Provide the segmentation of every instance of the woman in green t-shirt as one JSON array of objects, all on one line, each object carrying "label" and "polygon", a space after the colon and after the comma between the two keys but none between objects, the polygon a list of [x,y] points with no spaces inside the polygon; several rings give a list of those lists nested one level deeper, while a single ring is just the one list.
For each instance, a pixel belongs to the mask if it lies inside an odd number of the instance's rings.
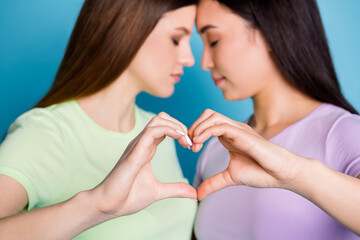
[{"label": "woman in green t-shirt", "polygon": [[[135,107],[135,97],[143,91],[158,97],[168,97],[173,94],[175,84],[180,80],[184,66],[192,66],[194,61],[189,42],[194,22],[196,7],[196,0],[130,0],[106,0],[100,1],[86,0],[82,8],[54,82],[48,93],[40,100],[34,108],[18,118],[10,128],[0,148],[0,239],[70,239],[97,225],[119,217],[136,213],[157,201],[166,198],[197,198],[196,190],[183,179],[172,142],[155,154],[157,148],[166,136],[177,139],[182,146],[190,147],[184,135],[187,131],[185,126],[165,113],[155,116]],[[132,218],[119,222],[135,228],[138,233],[153,239],[179,239],[190,238],[193,220],[195,216],[196,202],[186,199],[183,205],[166,203],[168,208],[163,208],[161,203],[152,209],[152,215],[142,215],[142,221]],[[125,235],[116,235],[116,225],[109,225],[99,234],[94,231],[80,239],[135,238]],[[165,227],[164,223],[173,222],[173,226],[180,225],[176,215],[168,216],[163,212],[171,208],[188,220],[187,229],[183,229],[184,235],[178,235],[171,226]],[[119,139],[129,146],[109,157],[110,163],[104,158],[109,155],[104,149]],[[96,172],[104,164],[112,167],[102,176]],[[155,228],[145,228],[147,223],[151,224],[155,219],[161,219]],[[171,183],[171,176],[179,176],[177,183]],[[157,156],[158,162],[150,166],[150,161]],[[169,160],[173,165],[165,166]],[[96,182],[95,186],[86,183]]]}]

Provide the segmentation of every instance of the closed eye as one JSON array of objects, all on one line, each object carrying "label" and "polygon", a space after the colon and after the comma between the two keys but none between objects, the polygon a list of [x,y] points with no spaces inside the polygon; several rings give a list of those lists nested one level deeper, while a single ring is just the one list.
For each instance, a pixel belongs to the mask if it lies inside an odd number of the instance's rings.
[{"label": "closed eye", "polygon": [[173,42],[175,46],[178,46],[179,45],[179,41],[175,39],[172,39]]},{"label": "closed eye", "polygon": [[213,41],[215,42],[210,43],[210,47],[213,47],[217,45],[218,41]]}]

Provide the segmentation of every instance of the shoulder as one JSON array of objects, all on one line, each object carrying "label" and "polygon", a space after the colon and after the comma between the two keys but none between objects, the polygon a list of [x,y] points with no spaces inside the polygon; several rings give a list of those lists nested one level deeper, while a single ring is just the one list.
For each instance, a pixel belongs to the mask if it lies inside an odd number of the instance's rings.
[{"label": "shoulder", "polygon": [[342,108],[329,104],[325,104],[320,114],[318,114],[318,119],[313,119],[323,125],[328,126],[328,130],[327,134],[328,138],[341,138],[348,139],[352,136],[357,136],[360,132],[360,116],[356,114],[353,114]]},{"label": "shoulder", "polygon": [[313,126],[317,128],[327,129],[331,129],[334,124],[340,119],[345,116],[351,115],[351,113],[350,113],[344,109],[334,105],[326,103],[324,103],[316,109],[306,117],[305,116],[306,123],[311,123],[309,127]]},{"label": "shoulder", "polygon": [[67,175],[68,171],[58,171],[69,165],[70,158],[67,157],[68,151],[66,150],[67,142],[64,136],[64,130],[62,126],[64,122],[54,106],[49,108],[36,108],[28,111],[16,119],[9,129],[6,137],[0,146],[0,171],[4,174],[16,180],[23,185],[28,194],[29,200],[29,209],[34,208],[37,203],[47,201],[58,194]]},{"label": "shoulder", "polygon": [[58,106],[54,105],[46,108],[35,108],[28,111],[18,117],[10,126],[7,132],[4,142],[10,139],[14,139],[14,141],[23,142],[28,142],[32,144],[43,142],[55,141],[58,144],[62,144],[63,142],[65,130],[64,129],[67,123],[63,115],[59,111]]},{"label": "shoulder", "polygon": [[[359,123],[360,118],[359,115],[352,114],[344,109],[328,103],[324,103],[316,109],[302,120],[292,126],[292,131],[294,139],[306,139],[306,141],[309,141],[309,136],[311,136],[311,140],[318,143],[325,143],[330,139],[340,139],[344,136],[348,135],[352,131],[358,131],[360,126]],[[347,139],[349,137],[344,137]]]},{"label": "shoulder", "polygon": [[[359,147],[355,146],[360,139],[360,115],[353,114],[342,108],[328,103],[324,103],[307,117],[299,126],[296,137],[306,136],[307,142],[312,141],[315,146],[325,146],[327,155],[328,154],[334,155],[334,152],[345,151],[355,152],[353,151]],[[308,139],[310,135],[311,139]]]},{"label": "shoulder", "polygon": [[342,149],[346,149],[350,151],[354,151],[355,150],[359,152],[360,157],[360,151],[356,150],[358,149],[358,144],[360,141],[360,115],[352,114],[348,112],[344,112],[344,113],[337,117],[332,123],[327,136],[327,144],[331,144],[334,147]]},{"label": "shoulder", "polygon": [[51,110],[44,108],[36,108],[28,111],[23,114],[16,119],[11,125],[8,131],[8,135],[19,129],[28,128],[36,129],[44,131],[45,130],[56,129],[58,126],[58,122],[56,117],[55,114],[53,114]]},{"label": "shoulder", "polygon": [[360,150],[359,146],[360,138],[360,116],[349,112],[340,108],[339,113],[336,117],[332,119],[331,124],[327,133],[325,145],[325,152],[326,160],[329,165],[330,166],[339,171],[351,175],[356,176],[359,174],[360,164]]}]

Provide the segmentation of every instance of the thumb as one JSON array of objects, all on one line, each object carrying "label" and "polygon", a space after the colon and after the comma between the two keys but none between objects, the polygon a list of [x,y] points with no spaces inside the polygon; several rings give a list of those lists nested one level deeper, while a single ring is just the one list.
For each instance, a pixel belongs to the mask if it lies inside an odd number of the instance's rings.
[{"label": "thumb", "polygon": [[226,187],[230,186],[235,185],[235,184],[227,170],[224,170],[226,171],[217,174],[205,180],[199,187],[197,191],[198,197],[199,202],[209,195]]},{"label": "thumb", "polygon": [[188,198],[197,199],[197,193],[196,189],[186,183],[178,182],[176,183],[161,183],[158,189],[159,190],[158,199],[159,200],[167,198]]}]

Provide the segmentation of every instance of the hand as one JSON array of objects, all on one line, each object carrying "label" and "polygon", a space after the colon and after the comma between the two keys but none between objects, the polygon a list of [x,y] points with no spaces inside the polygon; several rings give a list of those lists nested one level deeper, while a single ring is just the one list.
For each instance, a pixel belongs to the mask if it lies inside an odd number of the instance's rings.
[{"label": "hand", "polygon": [[178,132],[187,133],[187,128],[179,122],[165,113],[161,113],[152,119],[140,134],[130,143],[118,162],[113,169],[100,185],[93,189],[91,194],[95,197],[96,207],[101,213],[115,217],[131,214],[141,210],[146,207],[155,202],[162,199],[175,197],[190,198],[197,199],[197,192],[193,187],[185,183],[160,183],[154,176],[151,169],[150,162],[154,155],[159,144],[164,140],[166,136],[177,139],[182,146],[189,147],[184,135]]},{"label": "hand", "polygon": [[307,159],[298,156],[268,141],[255,132],[251,127],[246,124],[232,120],[218,113],[211,110],[206,110],[193,124],[189,130],[189,134],[193,141],[193,151],[198,152],[202,147],[204,142],[213,136],[216,136],[224,147],[229,151],[230,159],[228,168],[222,172],[205,180],[198,188],[198,199],[201,200],[212,193],[228,186],[237,185],[243,185],[262,188],[277,187],[290,189],[292,184],[295,184],[295,180],[300,173],[304,163]]}]

